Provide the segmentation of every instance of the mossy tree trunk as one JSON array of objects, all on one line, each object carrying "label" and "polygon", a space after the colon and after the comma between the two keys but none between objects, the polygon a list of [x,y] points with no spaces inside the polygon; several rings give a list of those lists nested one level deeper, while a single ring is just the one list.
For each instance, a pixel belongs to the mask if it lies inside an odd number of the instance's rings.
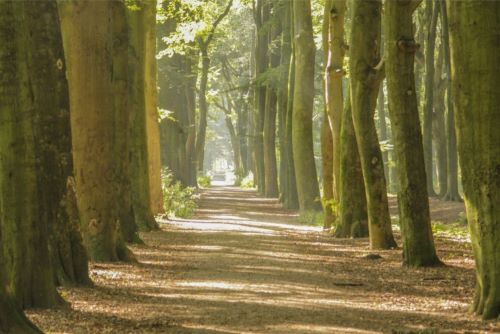
[{"label": "mossy tree trunk", "polygon": [[254,110],[254,139],[253,148],[254,152],[255,176],[257,188],[261,194],[265,194],[265,175],[264,152],[264,140],[263,135],[264,129],[265,109],[267,89],[260,81],[260,76],[266,71],[268,63],[268,34],[266,28],[270,14],[270,5],[269,0],[257,0],[255,5],[254,18],[256,29],[255,60],[255,77]]},{"label": "mossy tree trunk", "polygon": [[90,257],[93,261],[106,261],[127,260],[132,257],[124,242],[120,230],[120,215],[117,198],[119,196],[117,186],[120,181],[118,170],[122,164],[116,160],[115,108],[113,74],[113,21],[112,2],[102,1],[59,1],[59,8],[69,84],[72,132],[72,143],[78,204],[84,241]]},{"label": "mossy tree trunk", "polygon": [[339,191],[340,195],[339,210],[339,216],[335,234],[336,237],[344,238],[355,237],[364,237],[368,236],[368,226],[367,207],[364,183],[361,163],[356,138],[352,117],[350,91],[349,93],[342,116],[342,120],[340,138],[340,154],[339,158],[340,166]]},{"label": "mossy tree trunk", "polygon": [[294,67],[292,34],[293,28],[292,24],[293,8],[293,3],[290,1],[284,3],[283,10],[281,52],[280,51],[281,58],[280,63],[283,68],[278,89],[278,107],[280,150],[280,185],[281,200],[285,208],[292,209],[297,209],[298,205],[297,192],[295,180],[295,171],[293,159],[292,132],[292,124],[294,77]]},{"label": "mossy tree trunk", "polygon": [[434,86],[435,66],[434,62],[435,54],[435,48],[438,13],[439,3],[430,1],[425,2],[425,16],[430,23],[430,25],[427,30],[425,53],[425,103],[423,113],[423,142],[427,187],[428,196],[436,196],[433,184],[433,157],[432,136],[434,101]]},{"label": "mossy tree trunk", "polygon": [[500,98],[498,91],[500,85],[500,68],[498,64],[498,40],[500,28],[500,1],[447,1],[449,16],[453,92],[456,115],[456,127],[464,189],[464,196],[470,233],[476,261],[476,293],[473,306],[474,312],[486,319],[497,319],[500,314],[500,150],[499,112]]},{"label": "mossy tree trunk", "polygon": [[[57,18],[56,2],[27,2],[5,1],[0,4],[0,38],[3,42],[0,48],[0,89],[2,96],[0,100],[0,216],[0,257],[1,277],[0,306],[2,310],[0,325],[33,332],[17,308],[38,307],[42,308],[60,306],[63,302],[56,289],[53,261],[61,259],[49,251],[49,247],[71,237],[70,221],[66,219],[63,201],[67,174],[61,180],[53,177],[59,173],[66,174],[69,170],[59,164],[71,164],[69,150],[64,150],[64,139],[57,136],[69,134],[68,109],[61,111],[59,103],[63,102],[68,93],[57,85],[62,84],[60,71],[63,65],[61,46],[57,27],[52,27],[50,19]],[[61,232],[61,237],[54,236],[49,240],[53,231]],[[4,309],[8,303],[12,308],[9,312]],[[62,123],[52,122],[60,116]],[[58,213],[64,216],[57,219]],[[47,86],[50,82],[56,86]],[[81,260],[85,261],[85,252]]]},{"label": "mossy tree trunk", "polygon": [[[323,81],[325,105],[325,108],[321,125],[321,145],[322,167],[323,208],[324,212],[323,229],[330,229],[335,220],[334,205],[334,186],[333,163],[333,154],[334,150],[333,145],[333,138],[332,129],[328,113],[328,104],[326,92],[328,88],[326,84],[326,76]],[[326,1],[324,9],[322,31],[322,40],[324,56],[324,59],[328,59],[329,49],[329,43],[328,39],[329,35],[330,19],[331,1]],[[323,72],[326,74],[328,64],[324,61]]]},{"label": "mossy tree trunk", "polygon": [[293,151],[293,155],[300,211],[315,210],[321,210],[322,208],[319,198],[319,189],[313,149],[312,122],[312,118],[314,94],[314,79],[315,47],[313,37],[311,10],[311,5],[310,0],[304,1],[297,1],[293,3],[294,26],[295,62],[294,90],[293,99],[293,132],[292,137]]},{"label": "mossy tree trunk", "polygon": [[144,56],[145,78],[145,98],[146,120],[146,130],[149,176],[150,205],[150,209],[153,214],[164,213],[161,174],[160,143],[158,106],[157,99],[157,74],[156,43],[156,24],[157,0],[144,1]]},{"label": "mossy tree trunk", "polygon": [[[267,197],[279,197],[278,178],[278,171],[276,153],[276,128],[277,106],[278,99],[277,92],[277,87],[275,87],[270,83],[267,88],[263,131],[264,151],[264,180],[265,178],[264,195]],[[274,22],[269,32],[269,43],[272,45],[276,45],[276,49],[270,49],[268,70],[274,70],[279,66],[280,60],[280,50],[279,39],[281,32],[281,24],[278,22]],[[274,9],[275,12],[277,10],[276,5]]]},{"label": "mossy tree trunk", "polygon": [[333,149],[333,156],[334,194],[333,198],[338,204],[340,200],[340,151],[341,143],[340,138],[343,108],[344,108],[343,87],[342,81],[345,73],[344,66],[344,57],[347,46],[344,40],[346,0],[330,0],[329,16],[328,55],[327,66],[325,74],[325,89],[327,110],[332,131]]},{"label": "mossy tree trunk", "polygon": [[382,60],[380,54],[381,28],[381,1],[352,1],[352,15],[353,19],[351,37],[350,70],[351,74],[351,97],[352,115],[363,175],[367,206],[370,243],[371,248],[378,249],[386,249],[395,247],[396,243],[393,237],[389,210],[383,160],[375,124],[374,116],[380,84],[383,78]]},{"label": "mossy tree trunk", "polygon": [[398,174],[398,200],[401,231],[403,242],[403,261],[405,265],[415,267],[436,265],[440,263],[435,250],[430,222],[430,218],[422,140],[418,111],[415,85],[414,66],[415,51],[419,48],[414,39],[412,16],[418,1],[389,1],[385,3],[384,22],[386,69],[388,91],[389,111],[394,142],[394,150]]},{"label": "mossy tree trunk", "polygon": [[32,76],[30,80],[36,106],[35,110],[39,128],[35,130],[38,144],[35,148],[39,161],[38,171],[42,172],[38,180],[40,191],[38,199],[42,202],[43,216],[48,225],[50,259],[53,266],[57,285],[69,286],[74,285],[91,285],[88,269],[88,260],[86,251],[83,245],[79,225],[79,219],[74,188],[73,167],[73,161],[71,149],[71,137],[68,86],[65,74],[65,64],[61,33],[59,25],[52,23],[59,21],[56,1],[43,1],[29,4],[25,8],[31,38],[28,39],[30,51],[30,67],[32,72],[41,74]]},{"label": "mossy tree trunk", "polygon": [[442,34],[441,39],[444,49],[444,53],[445,71],[447,80],[446,99],[446,129],[447,151],[447,172],[447,191],[443,198],[444,200],[451,201],[463,201],[458,190],[458,165],[457,144],[455,124],[455,116],[453,100],[451,76],[451,63],[450,50],[447,9],[444,0],[439,2],[440,6]]},{"label": "mossy tree trunk", "polygon": [[118,181],[116,184],[117,192],[117,204],[119,208],[120,222],[121,231],[125,242],[133,242],[141,240],[137,233],[137,227],[132,203],[131,170],[129,161],[131,141],[129,132],[132,125],[130,122],[129,97],[129,75],[128,71],[129,51],[129,32],[127,18],[127,10],[124,1],[112,1],[112,8],[113,30],[113,60],[112,79],[114,87],[113,95],[114,99],[114,109],[115,117],[114,121],[115,133],[115,154],[117,163],[121,165],[116,170]]},{"label": "mossy tree trunk", "polygon": [[148,21],[152,18],[146,13],[151,9],[152,3],[141,2],[137,2],[138,9],[129,9],[127,13],[129,25],[129,52],[128,73],[130,80],[128,95],[130,100],[129,109],[131,120],[131,130],[130,135],[132,143],[130,152],[131,160],[132,190],[132,197],[133,209],[137,226],[144,231],[151,231],[159,228],[157,223],[154,218],[151,204],[150,179],[150,170],[148,144],[147,122],[148,114],[146,90],[147,85],[146,78],[147,64],[146,59],[148,55],[146,51],[146,36]]}]

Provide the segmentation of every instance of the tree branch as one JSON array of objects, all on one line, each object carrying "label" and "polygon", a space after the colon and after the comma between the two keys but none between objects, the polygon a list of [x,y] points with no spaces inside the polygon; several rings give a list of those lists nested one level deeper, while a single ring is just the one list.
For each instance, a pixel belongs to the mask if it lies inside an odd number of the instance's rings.
[{"label": "tree branch", "polygon": [[216,30],[218,26],[224,18],[228,15],[233,3],[233,0],[229,0],[229,1],[225,9],[217,18],[213,24],[211,29],[205,42],[204,40],[204,43],[208,46],[211,42],[214,36]]}]

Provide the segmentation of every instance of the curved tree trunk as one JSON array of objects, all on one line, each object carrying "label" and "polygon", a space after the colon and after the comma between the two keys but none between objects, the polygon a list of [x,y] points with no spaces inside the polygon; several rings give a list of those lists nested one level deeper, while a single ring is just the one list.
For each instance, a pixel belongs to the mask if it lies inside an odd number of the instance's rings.
[{"label": "curved tree trunk", "polygon": [[114,120],[115,116],[113,92],[114,88],[112,72],[113,42],[112,3],[103,1],[75,1],[71,2],[61,1],[59,7],[66,60],[68,65],[67,76],[69,80],[73,151],[78,204],[84,241],[91,259],[95,261],[115,261],[121,259],[128,260],[132,256],[121,237],[120,224],[120,209],[117,204],[118,191],[115,184],[120,181],[116,168],[122,165],[117,162],[114,153],[116,148]]},{"label": "curved tree trunk", "polygon": [[354,1],[352,7],[353,19],[351,37],[350,67],[351,75],[351,97],[352,113],[358,148],[363,174],[367,203],[369,235],[371,248],[378,249],[386,249],[395,247],[396,243],[393,237],[388,202],[383,160],[375,125],[374,116],[380,85],[383,78],[380,53],[381,27],[381,1]]},{"label": "curved tree trunk", "polygon": [[204,45],[203,42],[200,47],[202,62],[200,85],[199,94],[199,121],[196,140],[196,151],[197,163],[198,171],[203,172],[204,170],[204,159],[205,149],[206,131],[208,122],[208,104],[206,96],[208,81],[208,75],[210,64],[210,59],[208,53],[208,45]]},{"label": "curved tree trunk", "polygon": [[476,262],[476,292],[473,310],[485,319],[497,319],[500,314],[500,150],[499,112],[500,98],[498,91],[500,85],[500,68],[498,64],[498,33],[500,29],[500,3],[496,1],[448,1],[450,25],[453,94],[456,111],[456,125],[461,168],[464,184],[464,193],[467,215]]},{"label": "curved tree trunk", "polygon": [[297,1],[293,3],[295,47],[295,67],[293,103],[293,132],[292,136],[293,150],[293,156],[295,167],[295,172],[300,211],[315,210],[323,209],[319,200],[319,189],[314,156],[312,130],[312,118],[314,94],[314,79],[315,47],[313,38],[311,8],[310,0],[304,1]]},{"label": "curved tree trunk", "polygon": [[398,198],[401,232],[403,240],[403,261],[405,265],[414,267],[435,265],[440,263],[435,250],[430,222],[430,218],[422,140],[417,103],[414,72],[414,58],[418,45],[414,40],[412,17],[417,2],[411,1],[387,1],[385,5],[384,21],[386,68],[389,107],[394,143],[394,148],[399,182]]}]

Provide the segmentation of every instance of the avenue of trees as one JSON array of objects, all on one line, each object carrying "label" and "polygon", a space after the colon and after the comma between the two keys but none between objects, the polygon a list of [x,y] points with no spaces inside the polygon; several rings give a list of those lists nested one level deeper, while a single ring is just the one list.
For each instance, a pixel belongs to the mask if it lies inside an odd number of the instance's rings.
[{"label": "avenue of trees", "polygon": [[340,238],[368,237],[372,250],[397,248],[389,212],[388,193],[397,193],[403,264],[410,267],[443,266],[434,246],[429,207],[429,196],[451,201],[464,201],[476,264],[476,290],[473,311],[487,320],[500,317],[500,127],[499,61],[500,1],[474,0],[368,0],[160,0],[43,0],[0,0],[0,333],[40,333],[23,314],[23,309],[57,307],[66,304],[56,287],[90,285],[88,262],[136,261],[127,244],[142,242],[138,232],[160,229],[154,216],[163,212],[161,172],[167,168],[181,185],[197,187],[197,177],[206,174],[214,160],[210,123],[222,118],[237,184],[251,176],[260,195],[280,199],[284,207],[304,213],[321,213],[324,227]]}]

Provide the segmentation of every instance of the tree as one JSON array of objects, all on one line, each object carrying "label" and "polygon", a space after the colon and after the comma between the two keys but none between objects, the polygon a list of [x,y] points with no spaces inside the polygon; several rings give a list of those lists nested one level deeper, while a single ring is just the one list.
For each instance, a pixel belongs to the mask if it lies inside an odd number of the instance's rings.
[{"label": "tree", "polygon": [[381,24],[381,1],[353,1],[352,6],[352,15],[351,48],[350,59],[352,115],[363,175],[367,206],[370,243],[371,248],[380,249],[386,249],[395,247],[396,243],[393,237],[388,202],[383,160],[375,125],[374,116],[380,85],[383,78],[383,64],[380,56]]},{"label": "tree", "polygon": [[[0,6],[0,37],[3,41],[0,60],[2,98],[0,100],[0,204],[1,264],[2,271],[0,295],[4,307],[10,303],[12,310],[1,315],[2,319],[6,314],[14,318],[9,320],[1,319],[2,326],[22,326],[25,321],[16,308],[41,307],[55,307],[64,303],[56,289],[56,283],[89,283],[85,252],[82,248],[80,236],[67,214],[66,182],[71,173],[71,157],[68,143],[69,127],[66,86],[62,70],[64,65],[59,30],[50,19],[57,20],[57,4],[52,1],[34,3],[7,1]],[[57,253],[61,248],[73,253],[61,255]],[[40,19],[41,13],[46,20]],[[34,331],[26,328],[29,333]]]},{"label": "tree", "polygon": [[222,13],[218,15],[205,36],[198,36],[197,41],[201,56],[201,62],[202,62],[199,93],[199,121],[196,140],[196,153],[199,172],[204,170],[203,161],[204,163],[204,151],[206,135],[208,111],[208,105],[206,96],[208,85],[208,75],[210,67],[209,47],[214,37],[217,27],[228,14],[233,4],[233,0],[229,0],[225,8]]},{"label": "tree", "polygon": [[[332,128],[328,114],[328,104],[327,97],[324,93],[325,107],[321,127],[321,145],[322,167],[323,206],[324,214],[323,229],[330,229],[336,218],[334,210],[334,176],[333,163],[334,159],[333,154],[334,153]],[[324,59],[328,59],[329,49],[329,37],[331,1],[326,1],[324,9],[322,31],[322,44],[324,56]],[[323,88],[325,93],[328,88],[326,84],[326,72],[328,64],[324,60],[323,71],[325,75],[323,82]]]},{"label": "tree", "polygon": [[419,1],[387,1],[385,5],[384,26],[385,42],[386,70],[390,119],[394,143],[394,149],[398,173],[398,193],[399,215],[403,245],[403,261],[405,265],[415,267],[436,265],[440,263],[435,250],[431,227],[422,141],[416,95],[414,71],[414,62],[415,52],[419,46],[414,39],[412,15]]},{"label": "tree", "polygon": [[257,0],[254,4],[254,19],[256,28],[255,45],[255,64],[254,113],[254,124],[253,135],[254,139],[253,146],[253,157],[255,168],[255,178],[258,191],[263,194],[265,193],[265,175],[264,152],[264,140],[263,135],[264,129],[265,109],[267,89],[259,80],[268,67],[268,35],[266,31],[266,26],[269,20],[270,10],[270,5],[269,0]]},{"label": "tree", "polygon": [[439,3],[435,2],[427,1],[425,9],[426,17],[430,22],[427,32],[425,54],[425,100],[423,122],[423,145],[424,153],[428,196],[436,196],[433,185],[433,159],[432,136],[434,101],[434,84],[435,68],[434,64],[435,52],[435,46]]},{"label": "tree", "polygon": [[344,110],[341,115],[340,150],[339,162],[340,164],[339,187],[340,198],[339,199],[339,217],[335,236],[340,238],[359,237],[364,237],[368,236],[367,211],[367,207],[364,183],[362,170],[356,138],[352,117],[351,106],[350,86]]},{"label": "tree", "polygon": [[[277,93],[276,80],[271,80],[267,85],[264,120],[263,134],[264,152],[264,195],[267,197],[279,197],[278,180],[278,172],[276,154],[276,128],[277,102],[278,98]],[[280,61],[280,43],[281,25],[275,17],[269,32],[268,44],[274,45],[275,41],[279,43],[274,49],[270,48],[268,58],[269,62],[267,71],[272,75],[279,65]],[[277,7],[279,3],[272,7],[274,12],[278,11]]]},{"label": "tree", "polygon": [[151,190],[151,174],[153,170],[149,156],[148,135],[148,120],[151,106],[147,103],[157,105],[154,101],[147,100],[155,97],[148,96],[148,84],[147,79],[149,70],[147,57],[149,56],[147,51],[148,27],[149,23],[155,16],[150,13],[155,11],[154,3],[137,1],[135,7],[126,11],[129,24],[129,48],[128,74],[130,83],[128,87],[129,107],[127,114],[131,119],[130,137],[132,138],[131,152],[132,200],[136,224],[142,231],[151,231],[159,228],[152,211]]},{"label": "tree", "polygon": [[60,1],[59,6],[62,32],[67,65],[67,74],[69,85],[72,133],[72,143],[76,185],[78,192],[77,200],[84,240],[90,258],[95,261],[115,261],[121,259],[128,260],[132,256],[122,238],[120,228],[120,209],[117,204],[118,191],[116,186],[120,181],[118,169],[122,164],[116,162],[116,131],[127,131],[115,127],[115,109],[113,73],[113,33],[112,2],[102,1]]},{"label": "tree", "polygon": [[473,306],[474,312],[486,319],[496,319],[500,314],[500,292],[499,288],[500,276],[500,206],[500,133],[497,128],[500,121],[500,114],[498,110],[500,99],[498,92],[500,73],[498,62],[498,32],[500,28],[500,3],[495,1],[447,1],[447,7],[449,12],[452,76],[452,88],[456,113],[456,127],[464,189],[464,196],[470,233],[476,261],[476,293]]},{"label": "tree", "polygon": [[312,126],[312,117],[314,94],[314,75],[315,47],[313,37],[311,10],[311,5],[310,0],[304,1],[297,1],[293,3],[294,28],[295,60],[294,92],[293,96],[293,132],[292,136],[293,154],[300,211],[313,210],[321,210],[321,203],[318,201],[319,197],[319,190],[313,149]]},{"label": "tree", "polygon": [[447,83],[446,94],[446,129],[447,151],[447,160],[448,164],[447,169],[447,191],[443,198],[444,200],[451,201],[460,201],[462,200],[458,191],[458,166],[457,145],[454,110],[451,77],[451,64],[449,38],[447,9],[444,1],[440,0],[439,2],[441,6],[440,10],[441,16],[441,20],[442,34],[441,38],[444,48],[444,52],[445,70]]}]

